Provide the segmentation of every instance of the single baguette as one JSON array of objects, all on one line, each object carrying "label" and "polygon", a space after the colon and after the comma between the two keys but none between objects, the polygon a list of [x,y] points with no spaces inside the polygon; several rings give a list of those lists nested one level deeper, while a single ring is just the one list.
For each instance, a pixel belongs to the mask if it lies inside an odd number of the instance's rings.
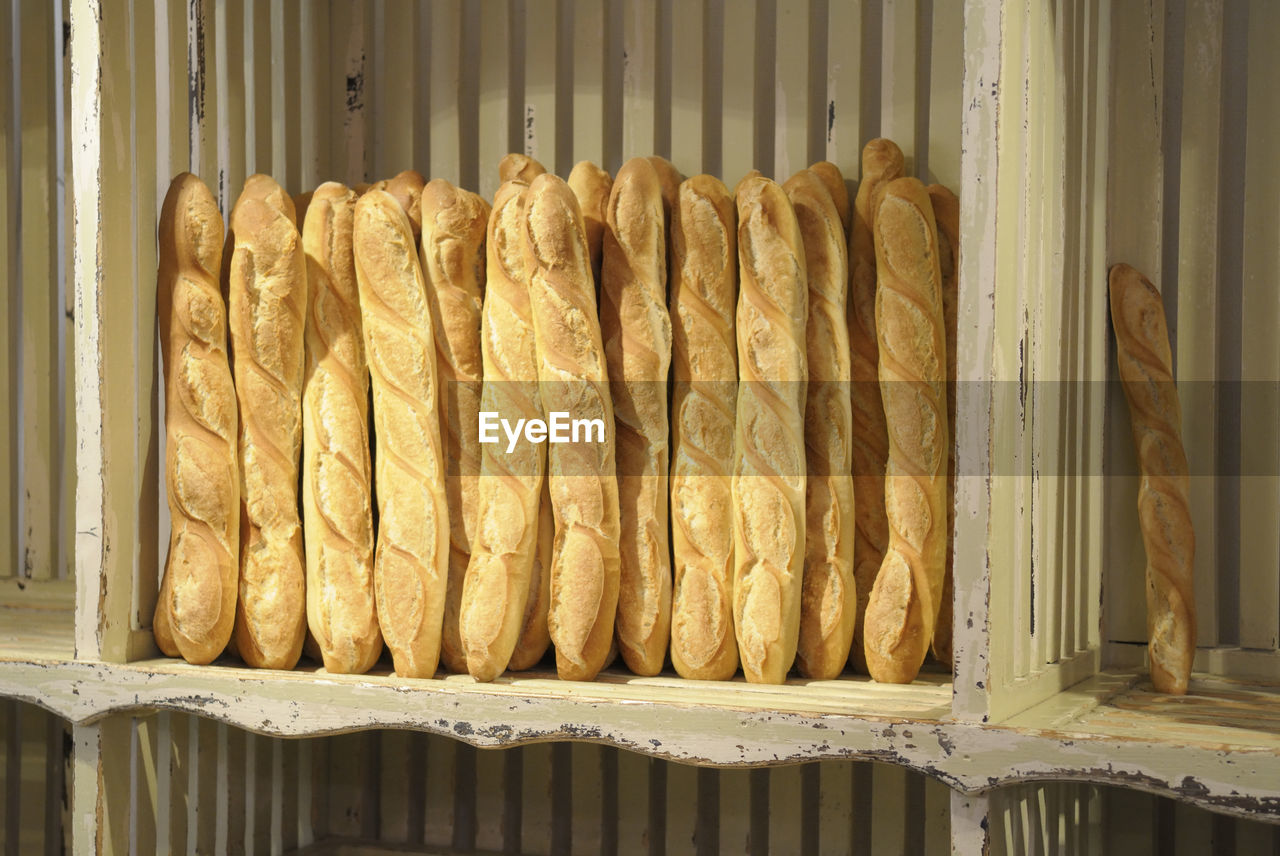
[{"label": "single baguette", "polygon": [[803,417],[806,401],[807,361],[804,340],[808,308],[804,247],[797,219],[784,190],[771,180],[753,176],[740,184],[737,196],[740,281],[736,323],[740,385],[738,390],[732,484],[735,546],[734,599],[735,628],[743,671],[749,682],[781,684],[794,661],[798,639],[805,546],[805,494],[806,472]]},{"label": "single baguette", "polygon": [[196,664],[210,663],[222,653],[232,633],[237,595],[240,485],[237,448],[238,412],[228,356],[226,310],[218,285],[224,237],[223,222],[212,193],[197,176],[184,172],[174,179],[165,197],[158,229],[157,305],[165,384],[165,483],[172,528],[164,575],[153,619],[154,636],[161,651]]},{"label": "single baguette", "polygon": [[670,306],[673,334],[670,505],[673,570],[671,657],[677,673],[688,679],[727,680],[735,674],[738,663],[737,643],[733,628],[733,523],[731,481],[738,370],[734,318],[737,295],[737,236],[735,203],[722,182],[705,174],[683,181],[673,213]]},{"label": "single baguette", "polygon": [[551,589],[551,568],[555,530],[555,522],[549,491],[549,480],[544,478],[537,523],[536,550],[528,583],[528,592],[519,636],[508,664],[509,669],[519,671],[534,667],[541,661],[551,643],[548,625],[548,617]]},{"label": "single baguette", "polygon": [[847,187],[842,173],[838,166],[828,161],[821,161],[812,165],[810,169],[820,180],[827,190],[836,209],[842,225],[842,229],[846,239],[851,225],[851,210]]},{"label": "single baguette", "polygon": [[397,673],[404,677],[431,677],[438,663],[449,556],[449,517],[444,485],[444,450],[441,442],[434,332],[424,281],[407,216],[389,192],[373,190],[362,196],[356,207],[353,245],[365,345],[370,369],[376,437],[375,480],[379,519],[374,561],[374,575],[379,621]]},{"label": "single baguette", "polygon": [[666,246],[661,182],[649,158],[632,158],[621,167],[612,186],[604,244],[600,316],[616,424],[618,490],[621,512],[621,570],[617,626],[620,654],[634,674],[656,675],[663,667],[670,636],[671,600],[670,542],[668,528],[668,419],[667,380],[671,361],[672,329],[666,302]]},{"label": "single baguette", "polygon": [[251,175],[233,209],[230,220],[234,243],[229,280],[229,314],[234,376],[240,410],[241,524],[241,562],[235,638],[236,651],[249,666],[290,670],[299,660],[306,630],[305,566],[298,498],[299,460],[302,440],[301,409],[307,281],[304,255],[292,200],[275,181],[264,175]]},{"label": "single baguette", "polygon": [[808,288],[808,313],[805,337],[809,375],[804,426],[807,469],[805,559],[797,663],[802,676],[817,679],[832,679],[841,673],[849,655],[856,615],[856,593],[853,572],[855,513],[851,453],[850,354],[846,316],[848,281],[847,248],[840,215],[824,182],[814,170],[801,170],[784,185],[794,209],[804,242]]},{"label": "single baguette", "polygon": [[953,574],[955,515],[956,444],[955,439],[956,413],[956,378],[959,253],[959,200],[950,190],[938,183],[927,188],[933,208],[937,227],[947,359],[947,416],[952,441],[949,445],[946,504],[947,522],[947,548],[943,589],[931,647],[934,655],[940,663],[951,666],[953,658],[953,609],[954,593]]},{"label": "single baguette", "polygon": [[1112,267],[1109,279],[1111,316],[1116,335],[1119,370],[1130,410],[1133,437],[1142,474],[1138,498],[1139,518],[1146,555],[1147,624],[1152,682],[1159,693],[1186,694],[1195,652],[1196,624],[1193,578],[1195,539],[1189,504],[1188,466],[1180,431],[1181,415],[1161,294],[1147,278],[1126,263]]},{"label": "single baguette", "polygon": [[499,167],[499,179],[501,183],[515,180],[529,184],[537,177],[546,173],[545,167],[537,160],[529,156],[518,153],[509,153],[500,160]]},{"label": "single baguette", "polygon": [[884,478],[889,447],[878,374],[878,349],[876,329],[876,259],[873,232],[875,204],[885,184],[901,176],[905,165],[901,150],[889,140],[877,139],[868,143],[862,153],[862,174],[853,209],[849,246],[850,290],[847,312],[851,353],[851,409],[853,420],[853,464],[855,499],[855,584],[857,595],[857,611],[851,661],[857,670],[866,672],[863,626],[867,603],[888,544],[889,534],[885,509]]},{"label": "single baguette", "polygon": [[528,190],[525,226],[522,237],[535,333],[542,404],[545,412],[566,411],[575,419],[598,419],[604,441],[549,444],[547,474],[556,527],[551,570],[551,596],[548,623],[561,679],[592,680],[603,666],[613,639],[619,580],[619,506],[615,470],[615,425],[583,223],[577,201],[565,182],[550,174],[537,177]]},{"label": "single baguette", "polygon": [[489,215],[488,205],[479,195],[456,188],[444,179],[433,179],[421,193],[422,236],[420,254],[433,326],[440,400],[440,430],[446,456],[446,494],[449,508],[450,536],[448,583],[442,629],[441,658],[446,669],[457,674],[468,671],[458,622],[464,583],[476,521],[481,449],[478,434],[482,375],[481,318],[485,272],[485,236]]},{"label": "single baguette", "polygon": [[945,394],[947,372],[938,242],[932,206],[924,186],[914,178],[899,178],[887,185],[875,219],[875,241],[878,283],[876,305],[880,381],[890,448],[885,480],[885,503],[890,535],[885,557],[870,595],[865,618],[864,651],[871,676],[880,682],[907,683],[915,679],[931,642],[943,585],[947,540],[945,512],[949,439]]},{"label": "single baguette", "polygon": [[608,172],[585,159],[574,166],[568,178],[568,184],[578,200],[583,217],[592,268],[598,295],[601,274],[603,238],[607,223],[607,211],[613,181]]},{"label": "single baguette", "polygon": [[328,181],[315,190],[302,231],[308,274],[308,311],[306,327],[306,370],[303,395],[303,471],[302,484],[308,625],[328,672],[358,674],[370,670],[382,652],[382,638],[378,623],[373,574],[372,476],[369,452],[368,413],[368,379],[352,244],[356,194],[341,184]]},{"label": "single baguette", "polygon": [[[541,549],[540,512],[546,453],[544,446],[521,442],[508,452],[505,438],[499,435],[498,442],[482,444],[475,526],[460,607],[460,634],[467,669],[476,680],[490,681],[508,668],[526,623],[534,570]],[[516,181],[504,183],[497,192],[487,226],[486,255],[486,288],[483,306],[481,344],[484,383],[480,411],[497,413],[515,425],[516,420],[541,418],[536,347],[521,240],[528,185]],[[546,603],[542,602],[542,634],[546,634]],[[539,581],[547,575],[542,567]]]}]

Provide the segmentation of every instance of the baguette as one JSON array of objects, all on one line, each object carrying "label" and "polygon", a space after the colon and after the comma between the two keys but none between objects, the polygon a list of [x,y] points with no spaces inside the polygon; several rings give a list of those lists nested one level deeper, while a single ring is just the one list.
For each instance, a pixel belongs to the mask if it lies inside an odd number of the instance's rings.
[{"label": "baguette", "polygon": [[234,244],[229,277],[229,315],[235,384],[240,411],[241,525],[240,576],[234,635],[236,651],[249,666],[290,670],[299,660],[306,631],[305,567],[298,497],[305,317],[307,294],[305,259],[291,198],[269,176],[251,175],[233,209],[230,220]]},{"label": "baguette", "polygon": [[673,332],[673,387],[672,398],[670,496],[673,573],[671,656],[676,671],[685,679],[726,680],[734,675],[738,662],[737,642],[733,629],[733,516],[730,478],[733,465],[733,438],[738,372],[734,320],[737,286],[736,212],[732,198],[720,180],[703,174],[682,182],[671,226],[671,279],[670,309]]},{"label": "baguette", "polygon": [[440,431],[446,455],[446,494],[449,508],[450,536],[448,583],[442,629],[441,656],[446,669],[457,674],[468,672],[459,626],[462,591],[474,535],[481,451],[478,434],[482,374],[481,337],[481,312],[485,271],[485,235],[489,214],[488,204],[475,193],[458,189],[443,179],[433,179],[421,193],[422,236],[420,254],[433,326],[440,399]]},{"label": "baguette", "polygon": [[865,616],[864,650],[870,675],[879,682],[908,683],[915,678],[931,643],[943,584],[947,540],[945,511],[949,439],[945,394],[947,370],[938,245],[932,206],[924,186],[915,178],[900,178],[886,185],[874,222],[877,271],[876,325],[879,349],[879,374],[890,448],[885,480],[885,503],[890,535],[885,557],[871,592]]},{"label": "baguette", "polygon": [[584,160],[575,165],[568,178],[568,184],[578,200],[584,222],[592,269],[598,295],[601,275],[603,237],[606,227],[608,205],[613,181],[608,172],[588,161]]},{"label": "baguette", "polygon": [[[541,445],[522,443],[509,452],[501,436],[496,443],[482,444],[475,531],[460,604],[460,633],[467,669],[476,680],[490,681],[509,667],[525,627],[537,620],[528,614],[534,573],[541,552],[541,501],[546,452]],[[537,378],[537,355],[521,241],[527,184],[512,181],[499,187],[487,225],[486,278],[481,337],[483,370],[482,412],[495,412],[509,420],[542,418]],[[542,635],[546,626],[546,602],[542,602]],[[537,586],[548,576],[542,566]],[[526,645],[526,651],[537,647],[536,640]]]},{"label": "baguette", "polygon": [[547,473],[556,528],[551,570],[551,596],[548,621],[560,678],[591,681],[602,667],[613,639],[619,580],[619,506],[615,470],[615,424],[582,218],[575,198],[565,182],[550,174],[537,177],[529,189],[522,237],[534,325],[543,408],[545,412],[564,411],[576,419],[598,419],[604,441],[549,445]]},{"label": "baguette", "polygon": [[801,170],[784,185],[793,206],[803,239],[808,280],[808,313],[805,337],[809,375],[804,426],[807,469],[805,557],[797,663],[802,676],[828,680],[840,674],[849,656],[856,614],[856,594],[853,576],[854,504],[851,450],[852,420],[849,392],[850,376],[849,346],[845,307],[848,288],[847,250],[841,217],[824,182],[814,170]]},{"label": "baguette", "polygon": [[738,390],[732,484],[735,546],[734,623],[743,670],[748,682],[781,684],[794,661],[798,639],[805,546],[805,457],[803,417],[806,401],[807,361],[804,340],[808,307],[804,250],[798,222],[784,191],[771,180],[754,176],[741,182],[737,196],[740,281],[736,323],[740,385]]},{"label": "baguette", "polygon": [[370,369],[376,437],[375,480],[379,519],[374,559],[374,577],[379,621],[397,673],[404,677],[431,677],[438,663],[449,554],[449,512],[444,486],[444,452],[441,441],[433,325],[424,282],[407,216],[389,192],[374,190],[362,196],[356,207],[353,245],[365,345]]},{"label": "baguette", "polygon": [[826,188],[837,211],[846,240],[851,224],[851,211],[847,188],[842,172],[834,163],[822,161],[812,165],[810,169],[820,180]]},{"label": "baguette", "polygon": [[1181,415],[1161,294],[1149,280],[1129,265],[1119,264],[1111,269],[1109,280],[1111,316],[1116,335],[1119,370],[1131,414],[1132,433],[1142,474],[1138,498],[1139,518],[1146,555],[1147,624],[1152,682],[1159,693],[1186,694],[1195,652],[1196,624],[1193,578],[1195,539],[1189,504],[1189,480],[1187,460],[1181,438]]},{"label": "baguette", "polygon": [[303,502],[308,626],[328,672],[359,674],[370,670],[382,652],[382,639],[377,617],[373,575],[373,529],[368,424],[368,380],[352,245],[356,194],[343,185],[327,181],[314,192],[302,231],[308,274],[308,311],[306,327],[306,370],[303,395]]},{"label": "baguette", "polygon": [[238,414],[227,350],[227,317],[218,282],[223,246],[223,222],[211,192],[198,177],[186,172],[175,178],[166,194],[158,229],[157,305],[165,384],[165,482],[172,527],[163,580],[153,618],[154,638],[162,652],[200,665],[219,657],[232,634],[237,594],[240,480],[237,450]]},{"label": "baguette", "polygon": [[499,167],[499,179],[501,183],[516,180],[529,184],[537,177],[546,173],[545,167],[538,161],[530,156],[518,153],[509,153],[500,160]]},{"label": "baguette", "polygon": [[952,429],[948,458],[948,475],[946,501],[947,527],[947,546],[944,581],[932,646],[933,653],[939,662],[949,666],[953,660],[953,603],[954,597],[953,574],[955,515],[956,446],[954,433],[956,422],[956,378],[959,251],[959,200],[950,190],[938,184],[927,187],[934,212],[938,236],[944,324],[946,337],[947,371],[947,420]]},{"label": "baguette", "polygon": [[638,675],[656,675],[663,667],[670,636],[671,576],[668,524],[668,424],[667,379],[671,362],[672,330],[667,307],[665,234],[661,183],[650,159],[634,158],[622,165],[612,186],[604,244],[600,315],[617,431],[617,483],[621,512],[621,570],[617,624],[618,649],[629,668]]},{"label": "baguette", "polygon": [[875,202],[884,185],[902,175],[904,162],[901,150],[889,140],[877,139],[868,143],[862,153],[862,180],[857,190],[850,229],[849,260],[851,281],[847,312],[851,358],[851,409],[853,420],[853,464],[855,499],[855,586],[857,594],[857,611],[851,661],[858,670],[866,672],[863,621],[870,593],[882,563],[889,537],[885,508],[884,479],[889,446],[878,376],[878,349],[876,329],[876,260],[873,233]]}]

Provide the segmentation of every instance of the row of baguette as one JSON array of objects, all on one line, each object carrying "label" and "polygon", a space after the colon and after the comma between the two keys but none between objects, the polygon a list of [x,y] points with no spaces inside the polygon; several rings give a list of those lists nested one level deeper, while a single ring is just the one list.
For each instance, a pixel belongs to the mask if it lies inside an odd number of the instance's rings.
[{"label": "row of baguette", "polygon": [[[862,180],[852,202],[837,166],[819,163],[779,185],[753,171],[731,192],[713,176],[683,177],[662,158],[632,158],[614,176],[584,161],[563,182],[525,156],[507,156],[492,208],[478,195],[408,172],[365,189],[327,183],[295,202],[268,176],[251,176],[231,213],[228,235],[209,189],[190,173],[175,178],[161,212],[157,293],[166,383],[166,472],[173,531],[153,628],[161,651],[198,663],[213,661],[228,646],[253,667],[293,668],[306,643],[330,672],[364,673],[388,646],[398,675],[424,677],[443,667],[484,680],[538,663],[552,643],[561,678],[589,681],[618,654],[637,675],[657,674],[669,659],[683,677],[781,683],[794,664],[805,677],[834,678],[850,663],[881,681],[912,681],[929,651],[950,662],[951,449],[958,203],[951,191],[903,177],[903,155],[891,141],[874,139],[863,152]],[[605,422],[604,443],[480,444],[478,412],[531,419],[556,411]]]}]

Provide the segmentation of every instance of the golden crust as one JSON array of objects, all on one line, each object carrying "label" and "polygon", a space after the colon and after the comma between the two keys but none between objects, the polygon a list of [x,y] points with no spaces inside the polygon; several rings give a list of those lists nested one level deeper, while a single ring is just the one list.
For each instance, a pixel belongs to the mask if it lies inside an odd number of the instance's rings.
[{"label": "golden crust", "polygon": [[180,656],[192,663],[209,663],[222,653],[232,634],[237,596],[240,482],[237,451],[238,414],[227,350],[227,317],[218,282],[223,246],[223,222],[211,192],[196,176],[185,172],[174,179],[164,201],[158,231],[157,307],[164,367],[166,406],[165,482],[172,527],[164,575],[154,615],[153,628],[158,647],[168,656]]},{"label": "golden crust", "polygon": [[530,294],[544,412],[565,411],[580,419],[600,419],[604,427],[604,443],[553,444],[548,449],[549,492],[556,519],[555,545],[552,559],[549,630],[556,652],[558,675],[567,680],[592,680],[603,666],[613,639],[619,580],[619,506],[615,470],[615,425],[583,223],[576,199],[566,183],[551,174],[535,178],[528,193],[523,238],[524,258],[530,281]]},{"label": "golden crust", "polygon": [[1172,370],[1171,351],[1161,295],[1150,281],[1127,263],[1112,267],[1109,280],[1111,315],[1116,335],[1119,370],[1130,410],[1133,437],[1142,474],[1138,499],[1139,518],[1146,555],[1147,622],[1152,681],[1159,692],[1185,695],[1195,654],[1196,626],[1193,575],[1195,539],[1189,504],[1189,475],[1180,432],[1180,405]]},{"label": "golden crust", "polygon": [[629,668],[639,675],[655,675],[663,668],[670,634],[671,571],[668,526],[668,425],[667,378],[671,360],[672,332],[666,301],[666,244],[661,181],[651,159],[635,158],[622,165],[612,186],[604,244],[600,316],[617,428],[618,493],[621,506],[621,571],[617,625],[618,648]]},{"label": "golden crust", "polygon": [[373,573],[372,476],[369,453],[368,416],[368,380],[353,251],[353,234],[356,193],[340,184],[329,181],[317,188],[310,200],[302,235],[308,273],[308,310],[306,326],[306,370],[303,395],[303,433],[302,496],[307,583],[307,622],[326,669],[335,673],[364,673],[375,664],[382,650]]},{"label": "golden crust", "polygon": [[783,185],[793,205],[803,238],[808,278],[808,314],[805,337],[809,374],[805,418],[805,438],[808,475],[806,486],[806,549],[797,660],[799,672],[809,678],[830,679],[840,674],[848,658],[856,615],[856,590],[853,576],[854,504],[851,449],[852,423],[849,394],[850,364],[845,310],[848,285],[847,251],[841,218],[825,182],[815,170],[802,170]]},{"label": "golden crust", "polygon": [[946,355],[938,245],[932,206],[923,185],[915,178],[900,178],[886,185],[874,222],[877,269],[876,325],[879,349],[879,377],[889,439],[889,455],[885,480],[885,506],[890,535],[885,557],[871,592],[864,621],[864,651],[871,676],[879,681],[906,683],[915,679],[931,641],[943,585],[947,539],[945,510],[949,438],[945,397]]},{"label": "golden crust", "polygon": [[733,629],[733,525],[731,481],[738,369],[734,317],[737,294],[737,215],[732,197],[721,181],[705,174],[685,180],[680,186],[671,227],[671,273],[670,308],[673,331],[670,506],[673,565],[671,656],[676,671],[686,679],[727,680],[733,676],[738,666],[737,642]]},{"label": "golden crust", "polygon": [[373,567],[380,625],[398,675],[427,678],[435,673],[438,661],[449,558],[449,512],[444,487],[444,451],[440,436],[439,393],[433,323],[409,221],[395,198],[385,191],[371,190],[356,205],[353,245],[365,346],[370,371],[376,436],[375,475],[380,518]]},{"label": "golden crust", "polygon": [[755,175],[741,181],[737,193],[740,286],[736,317],[739,375],[732,484],[735,546],[733,594],[735,630],[742,667],[748,682],[782,683],[793,662],[798,639],[805,540],[804,502],[805,482],[804,414],[807,361],[803,340],[808,312],[805,258],[799,223],[783,189],[772,181]]},{"label": "golden crust", "polygon": [[229,273],[229,315],[234,375],[240,410],[241,548],[235,643],[238,654],[252,667],[291,669],[299,659],[306,629],[305,567],[298,504],[299,461],[302,439],[301,409],[307,282],[304,253],[291,198],[267,175],[250,176],[230,216],[234,244]]}]

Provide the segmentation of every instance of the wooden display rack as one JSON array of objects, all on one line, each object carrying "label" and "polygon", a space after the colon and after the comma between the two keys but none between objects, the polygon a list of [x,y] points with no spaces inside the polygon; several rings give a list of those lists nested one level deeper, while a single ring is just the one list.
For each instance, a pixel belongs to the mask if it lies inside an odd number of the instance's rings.
[{"label": "wooden display rack", "polygon": [[[1190,694],[1178,699],[1152,693],[1142,661],[1142,556],[1133,509],[1137,478],[1076,476],[1131,470],[1127,414],[1116,391],[1091,394],[1116,376],[1105,299],[1106,266],[1123,258],[1148,272],[1181,311],[1174,344],[1182,378],[1277,379],[1275,256],[1280,207],[1243,194],[1243,176],[1280,199],[1280,167],[1265,160],[1280,142],[1280,105],[1256,82],[1280,79],[1280,60],[1251,32],[1278,23],[1271,4],[1251,3],[1243,31],[1237,11],[1181,0],[1170,18],[1144,4],[1085,0],[929,3],[931,30],[918,29],[917,4],[753,1],[754,13],[777,12],[777,32],[710,1],[699,8],[656,2],[652,17],[567,2],[575,26],[621,40],[632,62],[621,77],[580,46],[566,68],[544,42],[531,39],[508,74],[465,60],[475,48],[507,47],[511,32],[464,4],[366,9],[358,4],[124,3],[71,0],[69,125],[75,420],[74,581],[16,572],[0,582],[0,696],[32,702],[71,722],[75,752],[71,815],[75,852],[90,852],[121,797],[106,784],[124,759],[111,729],[150,710],[190,713],[262,735],[298,737],[376,729],[421,730],[478,746],[583,740],[704,766],[753,767],[832,759],[877,759],[924,773],[950,786],[953,852],[986,852],[990,812],[1003,786],[1036,780],[1121,784],[1244,817],[1280,819],[1280,460],[1261,476],[1192,479],[1199,550],[1200,655]],[[731,181],[752,165],[781,173],[826,156],[856,179],[858,143],[869,128],[897,138],[915,167],[959,188],[962,205],[957,444],[963,461],[955,499],[955,676],[927,671],[911,686],[878,685],[861,676],[769,686],[634,677],[616,669],[585,685],[534,671],[479,685],[465,675],[406,681],[382,671],[341,677],[307,665],[288,673],[248,670],[227,659],[204,668],[158,657],[149,626],[168,528],[162,480],[163,418],[154,329],[154,222],[169,177],[187,167],[204,176],[225,206],[248,171],[271,171],[293,192],[330,177],[353,181],[386,172],[417,151],[431,154],[418,168],[493,193],[497,158],[521,139],[561,174],[580,156],[606,163],[662,147],[686,170],[699,164]],[[1274,442],[1277,415],[1242,402],[1246,425],[1234,439],[1212,414],[1184,413],[1188,447]],[[1189,208],[1212,203],[1244,234],[1271,234],[1271,257],[1257,239],[1196,233]],[[715,96],[708,101],[697,57],[723,33]],[[1217,112],[1203,77],[1254,84]],[[811,64],[825,68],[829,110],[795,108],[814,88]],[[525,36],[556,15],[556,2],[525,0]],[[419,81],[430,94],[394,107],[395,81]],[[878,55],[857,55],[862,26],[884,29]],[[497,96],[515,79],[524,87],[523,113]],[[1238,336],[1245,356],[1227,368],[1221,336]],[[269,60],[244,46],[253,38],[286,52]],[[1212,169],[1188,158],[1202,143],[1212,148]],[[288,110],[265,109],[255,98],[284,100]],[[1223,47],[1245,40],[1246,60]]]}]

